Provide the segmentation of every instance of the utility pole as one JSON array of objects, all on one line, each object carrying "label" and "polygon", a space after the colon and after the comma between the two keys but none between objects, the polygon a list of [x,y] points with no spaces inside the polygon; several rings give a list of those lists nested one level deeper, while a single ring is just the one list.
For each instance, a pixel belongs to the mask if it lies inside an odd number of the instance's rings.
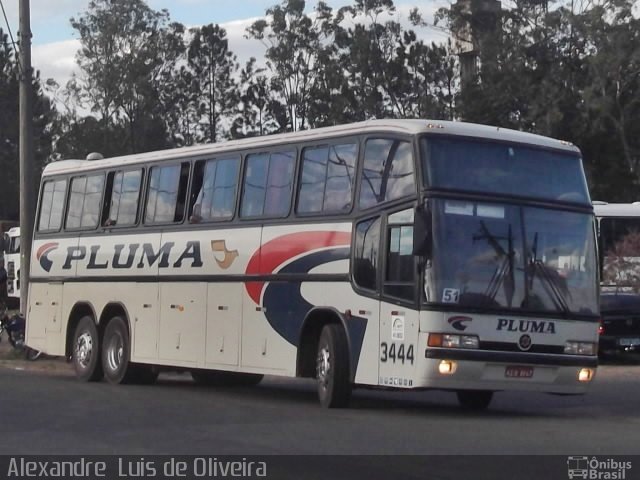
[{"label": "utility pole", "polygon": [[501,10],[501,2],[497,0],[457,0],[454,6],[463,19],[454,31],[454,48],[460,60],[461,77],[462,89],[473,82],[480,69],[479,59],[483,44],[483,38],[487,35],[496,34]]},{"label": "utility pole", "polygon": [[20,162],[19,166],[20,177],[20,272],[21,312],[27,317],[30,269],[31,248],[35,211],[35,191],[33,141],[33,95],[31,57],[31,45],[30,12],[29,0],[20,0],[19,7],[19,22],[20,56],[19,61],[20,89],[19,98]]}]

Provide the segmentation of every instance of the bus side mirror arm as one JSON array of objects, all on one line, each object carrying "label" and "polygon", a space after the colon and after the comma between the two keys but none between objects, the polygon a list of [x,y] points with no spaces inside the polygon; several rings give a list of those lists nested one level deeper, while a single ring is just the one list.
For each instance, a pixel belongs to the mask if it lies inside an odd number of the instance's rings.
[{"label": "bus side mirror arm", "polygon": [[432,252],[432,217],[430,209],[427,206],[426,210],[421,204],[415,207],[414,217],[413,240],[413,255],[424,257],[430,260]]}]

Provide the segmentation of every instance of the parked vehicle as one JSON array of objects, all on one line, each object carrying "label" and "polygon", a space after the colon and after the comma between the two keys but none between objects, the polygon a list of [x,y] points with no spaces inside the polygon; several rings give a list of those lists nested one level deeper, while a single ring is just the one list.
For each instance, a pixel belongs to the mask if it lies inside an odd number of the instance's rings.
[{"label": "parked vehicle", "polygon": [[599,355],[640,352],[640,278],[640,204],[610,204],[603,202],[594,202],[594,210],[597,220],[601,275],[601,320],[599,342]]},{"label": "parked vehicle", "polygon": [[7,292],[9,299],[9,304],[19,305],[20,295],[20,227],[15,227],[10,229],[5,233],[4,240],[4,251],[5,267],[7,271],[8,280],[7,285]]},{"label": "parked vehicle", "polygon": [[601,356],[609,354],[632,352],[640,352],[640,295],[633,293],[615,292],[602,292],[601,297],[601,309],[602,319],[600,328],[599,351]]},{"label": "parked vehicle", "polygon": [[30,348],[25,345],[25,328],[26,324],[24,316],[19,313],[9,316],[6,305],[0,303],[0,342],[2,339],[3,333],[6,332],[10,345],[15,349],[21,352],[24,352],[27,359],[34,360],[41,356],[41,352]]}]

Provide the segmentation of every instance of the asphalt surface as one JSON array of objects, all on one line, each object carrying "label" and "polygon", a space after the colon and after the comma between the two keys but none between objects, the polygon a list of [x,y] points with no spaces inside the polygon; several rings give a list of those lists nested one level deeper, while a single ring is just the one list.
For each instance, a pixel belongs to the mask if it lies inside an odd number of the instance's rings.
[{"label": "asphalt surface", "polygon": [[469,413],[458,408],[454,394],[436,391],[403,393],[357,390],[349,410],[323,410],[317,405],[314,382],[266,377],[258,387],[200,387],[192,383],[188,374],[162,374],[157,384],[150,386],[113,386],[106,383],[80,383],[72,376],[68,364],[53,361],[19,362],[14,360],[0,362],[0,454],[64,454],[199,455],[344,454],[407,455],[411,454],[502,455],[631,455],[640,452],[640,365],[601,365],[591,391],[586,396],[557,396],[533,393],[499,392],[487,412]]},{"label": "asphalt surface", "polygon": [[[77,459],[78,455],[106,460],[109,464],[107,479],[148,478],[203,478],[194,474],[196,465],[223,459],[265,462],[268,478],[285,479],[492,479],[567,479],[569,455],[607,460],[613,456],[623,460],[632,459],[635,467],[614,478],[640,478],[640,457],[630,457],[640,452],[640,362],[636,359],[601,366],[590,392],[584,396],[557,396],[531,393],[497,392],[488,411],[474,413],[459,409],[454,393],[432,391],[422,392],[355,391],[350,409],[325,411],[318,406],[314,381],[267,377],[256,387],[200,387],[193,383],[189,374],[163,373],[153,386],[113,386],[106,383],[78,383],[69,364],[60,359],[42,358],[32,362],[23,359],[3,340],[0,344],[0,478],[35,478],[10,474],[10,462],[20,455],[48,455],[47,461]],[[167,475],[163,469],[181,455],[190,469],[185,476]],[[146,470],[140,466],[153,464],[157,470]],[[222,477],[209,471],[205,478]],[[254,472],[243,478],[259,478]],[[95,478],[88,474],[77,478]]]}]

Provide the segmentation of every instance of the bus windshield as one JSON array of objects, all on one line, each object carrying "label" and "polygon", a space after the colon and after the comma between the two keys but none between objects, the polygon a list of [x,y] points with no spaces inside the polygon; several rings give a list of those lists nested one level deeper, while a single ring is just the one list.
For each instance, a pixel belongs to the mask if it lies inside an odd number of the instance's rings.
[{"label": "bus windshield", "polygon": [[508,309],[539,313],[596,315],[598,311],[597,262],[595,255],[593,217],[587,213],[578,213],[518,205],[443,199],[429,199],[433,222],[433,249],[432,260],[426,264],[425,279],[426,301],[434,303],[450,303],[460,306],[503,310]]},{"label": "bus windshield", "polygon": [[578,203],[591,205],[581,159],[577,154],[553,151],[521,145],[446,137],[422,137],[423,172],[425,185],[434,188],[476,192],[484,192]]},{"label": "bus windshield", "polygon": [[18,236],[14,236],[16,237],[11,237],[8,245],[7,254],[16,254],[20,253],[20,237]]}]

